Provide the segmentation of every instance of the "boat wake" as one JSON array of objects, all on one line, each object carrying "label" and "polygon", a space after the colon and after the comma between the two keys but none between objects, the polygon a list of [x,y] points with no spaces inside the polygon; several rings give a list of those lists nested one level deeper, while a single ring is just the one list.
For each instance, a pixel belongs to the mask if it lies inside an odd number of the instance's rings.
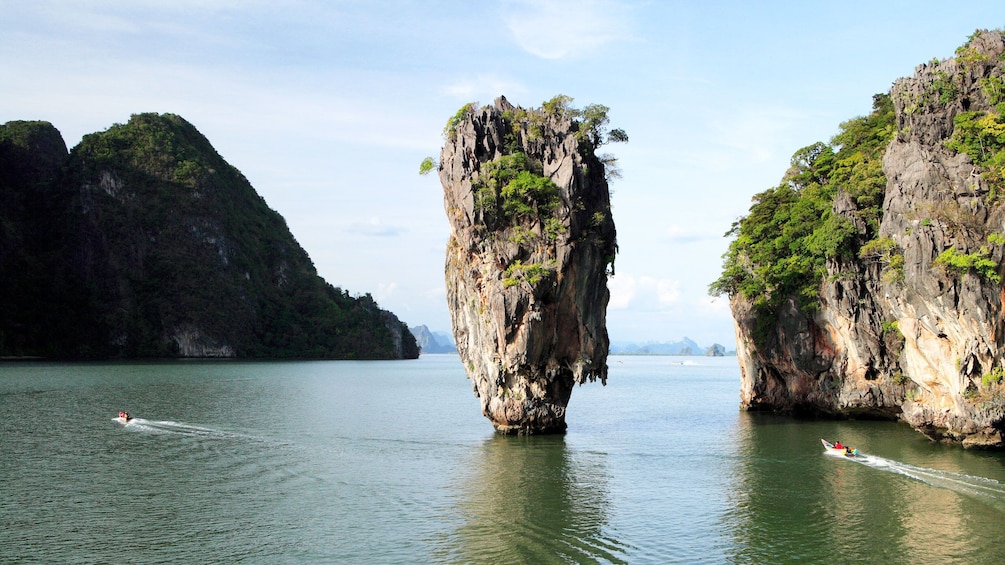
[{"label": "boat wake", "polygon": [[873,455],[862,454],[848,459],[869,467],[905,476],[924,483],[933,487],[946,489],[991,503],[1000,509],[1005,510],[1005,484],[994,479],[935,469],[921,467]]},{"label": "boat wake", "polygon": [[[234,433],[216,429],[171,421],[148,420],[143,418],[133,418],[123,425],[127,430],[138,432],[181,435],[190,436],[225,438],[240,435]],[[121,422],[121,419],[113,418],[113,421],[117,421]]]}]

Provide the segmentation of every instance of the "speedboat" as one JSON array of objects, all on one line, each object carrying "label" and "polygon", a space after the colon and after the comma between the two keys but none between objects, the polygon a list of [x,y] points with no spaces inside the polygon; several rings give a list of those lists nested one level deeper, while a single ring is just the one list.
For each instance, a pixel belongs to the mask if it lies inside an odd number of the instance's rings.
[{"label": "speedboat", "polygon": [[120,410],[118,417],[112,419],[124,425],[132,422],[135,418],[130,416],[127,412],[121,412]]},{"label": "speedboat", "polygon": [[842,446],[843,447],[837,447],[829,442],[821,438],[821,441],[828,453],[850,457],[854,457],[858,456],[858,448],[853,449]]}]

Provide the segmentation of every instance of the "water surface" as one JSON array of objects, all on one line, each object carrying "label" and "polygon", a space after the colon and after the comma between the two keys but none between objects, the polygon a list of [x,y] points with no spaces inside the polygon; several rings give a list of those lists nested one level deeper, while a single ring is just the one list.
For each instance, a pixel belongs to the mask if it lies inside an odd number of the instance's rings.
[{"label": "water surface", "polygon": [[[587,384],[573,391],[566,436],[498,437],[483,417],[456,355],[427,355],[414,362],[193,362],[106,364],[0,363],[0,523],[0,562],[505,563],[1005,563],[1000,524],[1005,523],[1005,469],[1001,455],[933,444],[903,424],[873,422],[799,421],[738,411],[739,374],[735,358],[612,357],[608,385]],[[855,461],[823,454],[820,437],[858,446],[867,456]],[[125,427],[111,420],[122,408],[139,418]]]}]

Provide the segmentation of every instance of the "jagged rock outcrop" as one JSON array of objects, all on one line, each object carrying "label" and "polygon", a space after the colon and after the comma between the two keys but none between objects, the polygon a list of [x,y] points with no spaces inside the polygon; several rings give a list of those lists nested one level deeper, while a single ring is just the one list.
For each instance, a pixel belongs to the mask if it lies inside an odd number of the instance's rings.
[{"label": "jagged rock outcrop", "polygon": [[239,171],[227,163],[191,124],[172,114],[138,114],[106,131],[88,135],[69,153],[57,129],[45,122],[13,122],[0,126],[0,280],[0,356],[76,358],[196,357],[341,358],[416,358],[419,350],[406,326],[391,313],[380,309],[369,295],[353,297],[323,281],[279,214],[271,210]]},{"label": "jagged rock outcrop", "polygon": [[[1000,31],[981,31],[957,51],[957,57],[918,66],[913,76],[895,81],[890,93],[896,112],[897,135],[887,147],[881,163],[887,180],[878,237],[888,243],[884,260],[871,255],[830,260],[819,294],[819,309],[806,313],[792,298],[779,309],[765,336],[763,320],[743,294],[731,295],[742,375],[741,397],[744,408],[851,416],[901,418],[930,437],[961,442],[966,446],[1005,447],[1005,397],[1000,378],[1003,365],[1002,263],[1005,220],[1000,169],[975,163],[973,157],[950,142],[963,122],[957,118],[986,119],[980,127],[1001,128],[1005,39]],[[857,221],[848,194],[838,194],[832,213]],[[1005,140],[991,137],[977,140],[989,154]]]},{"label": "jagged rock outcrop", "polygon": [[518,109],[501,96],[492,106],[466,106],[448,125],[439,170],[451,233],[446,256],[446,289],[456,346],[484,413],[500,433],[550,433],[564,431],[566,410],[574,384],[606,379],[609,342],[606,326],[606,308],[609,298],[606,281],[617,247],[604,164],[593,152],[603,141],[606,107],[600,116],[585,117],[572,111],[561,98],[536,110]]}]

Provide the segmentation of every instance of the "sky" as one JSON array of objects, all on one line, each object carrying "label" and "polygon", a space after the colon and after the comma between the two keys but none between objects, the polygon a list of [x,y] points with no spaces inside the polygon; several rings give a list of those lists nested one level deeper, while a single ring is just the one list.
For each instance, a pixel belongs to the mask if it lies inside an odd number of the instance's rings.
[{"label": "sky", "polygon": [[609,106],[610,125],[625,130],[630,142],[604,147],[618,157],[622,177],[610,185],[619,246],[606,321],[612,342],[666,342],[689,338],[706,347],[714,343],[735,347],[734,327],[726,298],[709,297],[707,287],[719,275],[731,225],[749,210],[752,196],[778,184],[796,150],[819,141],[829,141],[847,120],[870,113],[873,94],[888,92],[893,83],[927,61],[951,57],[975,30],[1005,28],[1005,6],[999,1],[826,2],[681,0],[327,0],[91,0],[0,0],[0,120],[46,120],[59,129],[70,149],[86,134],[105,130],[141,112],[176,113],[192,123],[230,164],[241,170],[269,206],[280,213],[325,280],[354,294],[367,293],[409,325],[451,331],[445,299],[444,258],[449,231],[439,179],[417,174],[423,157],[439,155],[444,123],[465,103],[491,104],[501,94],[519,106],[534,107],[560,93],[573,97],[576,107],[594,103]]}]

